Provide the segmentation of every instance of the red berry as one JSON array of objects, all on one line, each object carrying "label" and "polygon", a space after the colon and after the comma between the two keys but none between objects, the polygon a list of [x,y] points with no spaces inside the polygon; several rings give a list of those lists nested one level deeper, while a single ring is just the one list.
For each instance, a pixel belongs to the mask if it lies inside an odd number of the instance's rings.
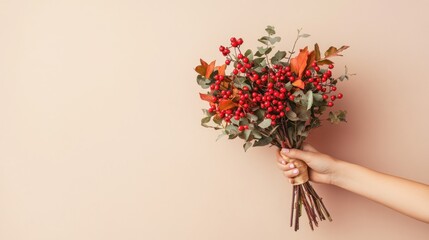
[{"label": "red berry", "polygon": [[321,97],[325,100],[329,98],[329,96],[325,94]]},{"label": "red berry", "polygon": [[238,128],[239,131],[244,131],[245,130],[244,126],[240,125]]},{"label": "red berry", "polygon": [[235,37],[231,37],[230,40],[230,42],[236,42],[237,41]]},{"label": "red berry", "polygon": [[244,125],[244,129],[249,129],[249,126],[248,125]]},{"label": "red berry", "polygon": [[332,87],[331,88],[332,91],[336,91],[338,89],[334,86]]},{"label": "red berry", "polygon": [[334,105],[333,102],[328,102],[328,106],[331,107]]},{"label": "red berry", "polygon": [[244,91],[248,91],[250,89],[246,86],[244,86],[243,89]]},{"label": "red berry", "polygon": [[315,63],[314,61],[312,64],[312,67],[316,67],[317,65],[316,61]]},{"label": "red berry", "polygon": [[228,65],[232,62],[228,59],[226,61],[225,59],[225,64]]},{"label": "red berry", "polygon": [[294,95],[290,95],[289,98],[290,101],[294,101],[295,97]]},{"label": "red berry", "polygon": [[234,69],[233,72],[234,75],[237,75],[238,74],[238,70],[236,69]]},{"label": "red berry", "polygon": [[342,95],[344,94],[340,93],[337,95],[338,99],[340,99],[344,96]]},{"label": "red berry", "polygon": [[241,38],[240,37],[237,41],[238,45],[242,45],[243,43],[243,39]]},{"label": "red berry", "polygon": [[245,57],[241,60],[245,63],[248,63],[249,61],[250,60],[246,57]]},{"label": "red berry", "polygon": [[336,98],[336,96],[334,95],[333,96],[332,94],[331,99],[333,102]]},{"label": "red berry", "polygon": [[290,107],[286,107],[285,110],[287,112],[291,110]]},{"label": "red berry", "polygon": [[329,69],[333,69],[334,67],[333,63],[332,65],[331,63],[329,66]]},{"label": "red berry", "polygon": [[225,48],[224,46],[220,46],[219,49],[220,52],[222,52],[226,49]]},{"label": "red berry", "polygon": [[320,71],[320,67],[316,66],[316,67],[313,68],[318,72]]},{"label": "red berry", "polygon": [[310,70],[306,70],[305,74],[307,75],[305,76],[309,76],[307,77],[311,76],[311,71]]},{"label": "red berry", "polygon": [[241,54],[238,54],[237,58],[240,59],[244,58],[242,57],[244,56],[240,53]]}]

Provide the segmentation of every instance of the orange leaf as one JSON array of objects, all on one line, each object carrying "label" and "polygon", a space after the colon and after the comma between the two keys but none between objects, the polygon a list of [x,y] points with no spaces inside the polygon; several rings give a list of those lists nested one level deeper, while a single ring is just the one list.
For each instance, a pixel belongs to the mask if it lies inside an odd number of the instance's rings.
[{"label": "orange leaf", "polygon": [[335,47],[331,46],[325,53],[325,58],[331,57],[334,56],[343,56],[337,53],[339,53],[347,49],[348,48],[350,47],[348,46],[343,46],[338,49]]},{"label": "orange leaf", "polygon": [[209,78],[213,71],[214,71],[215,65],[215,61],[213,61],[209,64],[207,64],[204,60],[200,59],[200,61],[201,65],[198,65],[195,69],[195,71],[199,74],[203,76],[205,76],[205,78]]},{"label": "orange leaf", "polygon": [[205,101],[212,102],[213,102],[214,96],[208,94],[204,94],[200,93],[200,98]]},{"label": "orange leaf", "polygon": [[216,66],[215,70],[218,70],[218,74],[224,76],[225,76],[225,70],[227,65],[225,64],[222,65],[217,67]]},{"label": "orange leaf", "polygon": [[322,66],[322,65],[326,65],[333,64],[333,62],[331,60],[327,59],[322,59],[324,60],[317,61],[317,65]]},{"label": "orange leaf", "polygon": [[305,83],[300,79],[295,80],[292,84],[292,85],[301,89],[304,89],[305,85]]},{"label": "orange leaf", "polygon": [[205,78],[208,79],[214,70],[215,66],[215,61],[212,61],[208,66],[206,70]]},{"label": "orange leaf", "polygon": [[219,110],[225,110],[236,107],[238,105],[231,100],[221,100],[219,104]]},{"label": "orange leaf", "polygon": [[291,59],[290,65],[293,72],[294,72],[298,75],[298,79],[302,77],[302,74],[306,67],[308,56],[308,49],[306,46],[304,49],[300,50],[300,52],[296,58]]},{"label": "orange leaf", "polygon": [[203,75],[204,76],[206,72],[206,69],[208,65],[204,60],[200,59],[200,61],[201,65],[198,65],[195,69],[195,71],[201,75]]}]

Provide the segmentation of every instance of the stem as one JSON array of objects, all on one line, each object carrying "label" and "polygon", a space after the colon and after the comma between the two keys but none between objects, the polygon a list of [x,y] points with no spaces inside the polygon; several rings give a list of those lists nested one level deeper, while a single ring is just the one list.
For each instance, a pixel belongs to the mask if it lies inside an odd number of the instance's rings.
[{"label": "stem", "polygon": [[298,32],[297,37],[295,41],[293,46],[292,51],[288,52],[290,53],[288,60],[288,65],[290,62],[290,60],[292,56],[292,54],[294,54],[295,49],[297,41],[298,41],[300,37],[299,34],[301,30],[302,29],[298,29]]}]

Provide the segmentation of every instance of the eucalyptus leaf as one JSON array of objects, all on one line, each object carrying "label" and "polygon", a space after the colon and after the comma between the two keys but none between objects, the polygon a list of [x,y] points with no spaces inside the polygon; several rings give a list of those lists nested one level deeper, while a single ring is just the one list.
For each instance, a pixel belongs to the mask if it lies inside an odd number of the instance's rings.
[{"label": "eucalyptus leaf", "polygon": [[270,137],[263,137],[257,141],[253,144],[254,147],[259,146],[265,146],[271,143],[274,140]]},{"label": "eucalyptus leaf", "polygon": [[271,126],[271,124],[272,120],[268,118],[265,118],[262,122],[258,124],[258,126],[264,129],[270,126]]},{"label": "eucalyptus leaf", "polygon": [[275,30],[274,26],[267,26],[265,30],[269,35],[274,35],[276,33]]},{"label": "eucalyptus leaf", "polygon": [[310,90],[309,92],[308,90],[306,94],[307,98],[307,110],[311,109],[311,108],[313,104],[313,92]]},{"label": "eucalyptus leaf", "polygon": [[281,38],[279,37],[273,37],[269,38],[269,42],[272,44],[276,44],[274,43],[279,42],[281,41]]},{"label": "eucalyptus leaf", "polygon": [[251,122],[259,120],[257,119],[259,118],[255,115],[250,113],[247,113],[246,116]]},{"label": "eucalyptus leaf", "polygon": [[249,142],[245,142],[243,146],[245,152],[252,146],[252,142],[250,140]]},{"label": "eucalyptus leaf", "polygon": [[294,111],[290,110],[291,111],[286,112],[286,116],[289,120],[293,121],[297,121],[299,120],[298,116]]}]

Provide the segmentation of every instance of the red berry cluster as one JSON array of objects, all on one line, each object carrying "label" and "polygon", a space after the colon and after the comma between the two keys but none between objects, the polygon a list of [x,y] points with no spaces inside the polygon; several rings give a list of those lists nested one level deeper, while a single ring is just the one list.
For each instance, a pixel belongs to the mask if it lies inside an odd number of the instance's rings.
[{"label": "red berry cluster", "polygon": [[[293,104],[299,100],[299,95],[293,95],[297,88],[291,86],[287,87],[287,83],[293,83],[299,79],[296,73],[292,71],[290,66],[276,65],[270,65],[257,72],[253,68],[255,64],[242,54],[240,50],[243,40],[240,38],[231,37],[230,42],[230,47],[220,46],[219,51],[226,57],[225,64],[229,65],[234,61],[234,66],[231,77],[226,77],[222,75],[218,75],[214,76],[214,83],[210,85],[213,97],[211,107],[207,110],[211,113],[215,113],[227,123],[230,123],[232,118],[239,120],[247,115],[247,113],[254,113],[253,110],[260,108],[265,110],[265,118],[271,119],[271,125],[276,125],[278,120],[285,117],[286,113],[291,110]],[[326,70],[322,70],[315,61],[303,74],[300,80],[303,81],[305,91],[313,91],[313,93],[320,93],[325,101],[327,107],[333,107],[335,99],[340,99],[344,96],[340,92],[336,95],[333,93],[337,90],[331,71],[334,67],[332,63]],[[233,83],[234,78],[243,77],[243,75],[248,79],[250,83],[238,88]],[[234,107],[226,110],[221,110],[219,106],[222,100],[230,100],[234,103]],[[241,131],[248,129],[249,125],[240,125],[238,129]],[[231,48],[233,48],[235,55],[231,56]]]}]

